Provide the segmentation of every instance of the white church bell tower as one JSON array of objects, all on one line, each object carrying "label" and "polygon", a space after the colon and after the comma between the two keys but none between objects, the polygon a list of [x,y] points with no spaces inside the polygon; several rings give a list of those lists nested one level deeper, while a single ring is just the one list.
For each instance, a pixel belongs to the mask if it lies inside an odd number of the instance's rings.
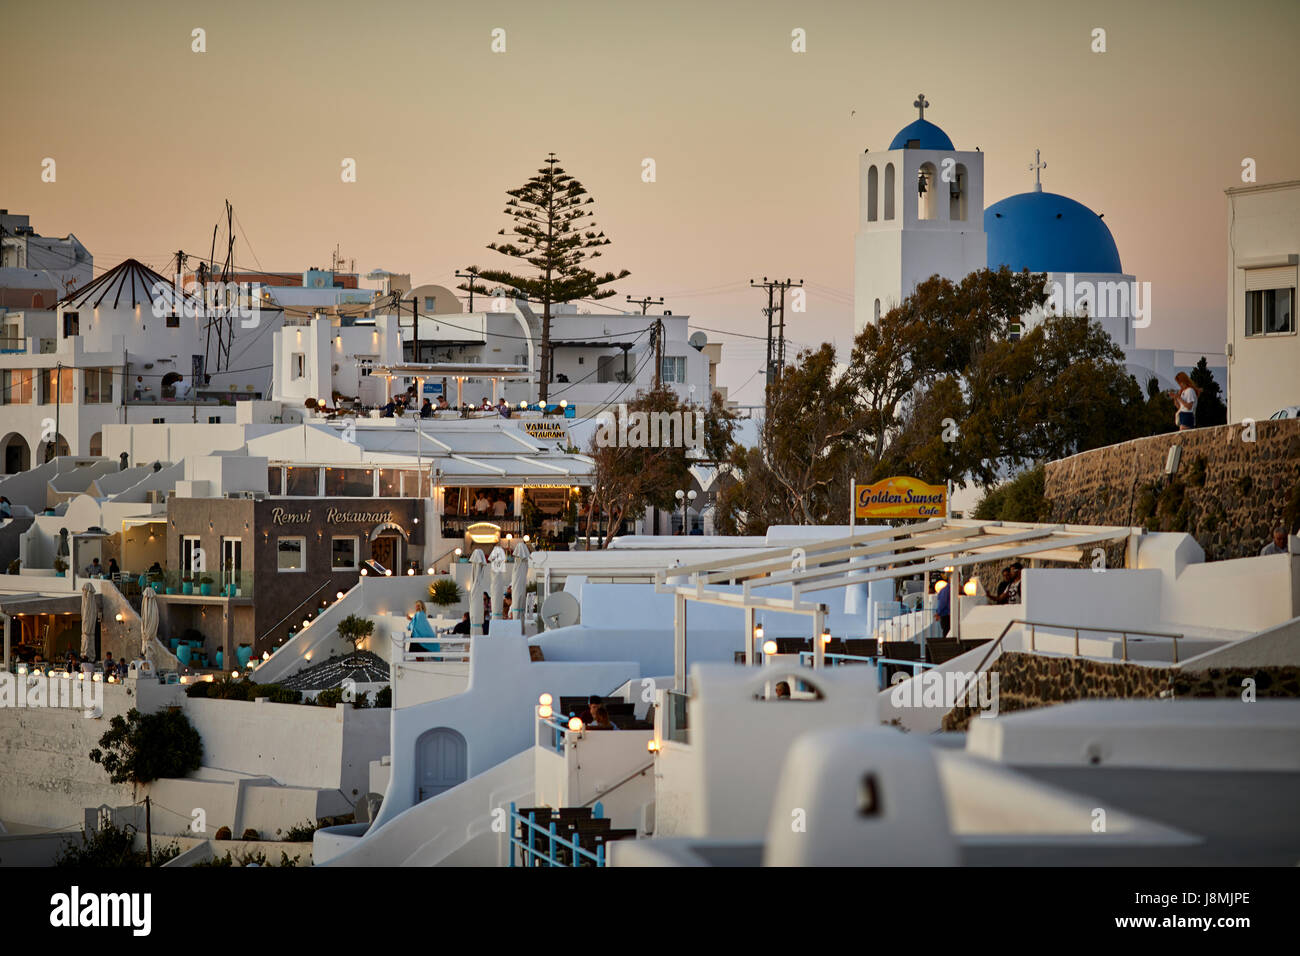
[{"label": "white church bell tower", "polygon": [[864,152],[860,158],[860,204],[855,263],[855,333],[909,295],[918,283],[937,273],[956,282],[987,265],[987,244],[984,230],[983,153],[957,150],[943,130],[923,117],[929,104],[921,93],[914,103],[920,117],[898,132],[885,153]]}]

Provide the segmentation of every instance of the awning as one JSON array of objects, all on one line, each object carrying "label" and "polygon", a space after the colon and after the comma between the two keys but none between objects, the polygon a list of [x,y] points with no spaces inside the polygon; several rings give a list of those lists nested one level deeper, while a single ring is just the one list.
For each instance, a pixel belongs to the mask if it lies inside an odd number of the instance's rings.
[{"label": "awning", "polygon": [[0,613],[9,615],[26,614],[75,614],[79,616],[81,612],[81,595],[79,594],[60,596],[47,596],[36,594],[6,595],[0,598]]},{"label": "awning", "polygon": [[387,531],[395,531],[401,535],[405,540],[409,540],[409,536],[405,529],[392,521],[381,523],[374,528],[369,536],[369,540],[373,541],[381,534]]}]

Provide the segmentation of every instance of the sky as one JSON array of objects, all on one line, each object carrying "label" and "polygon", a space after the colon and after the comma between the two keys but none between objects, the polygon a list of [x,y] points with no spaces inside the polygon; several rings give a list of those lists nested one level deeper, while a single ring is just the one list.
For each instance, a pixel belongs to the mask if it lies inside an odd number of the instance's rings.
[{"label": "sky", "polygon": [[[1153,321],[1137,345],[1199,351],[1223,362],[1227,284],[1227,188],[1241,184],[1242,159],[1254,159],[1259,183],[1300,179],[1300,3],[1289,0],[1094,2],[934,1],[924,4],[746,0],[394,2],[97,2],[0,0],[0,62],[5,63],[0,203],[46,235],[76,234],[93,252],[97,273],[133,256],[163,271],[175,250],[206,254],[227,198],[235,206],[237,264],[275,272],[327,266],[335,246],[362,271],[411,272],[414,282],[453,285],[456,269],[510,265],[485,247],[504,224],[505,191],[523,183],[552,151],[595,198],[596,222],[613,241],[597,264],[632,272],[593,313],[628,307],[625,295],[658,297],[724,347],[719,379],[741,402],[761,402],[765,294],[748,286],[763,276],[805,280],[808,312],[786,314],[790,350],[831,340],[844,358],[851,345],[858,155],[880,149],[917,114],[911,103],[922,90],[931,104],[925,113],[962,148],[985,152],[985,205],[1033,187],[1028,165],[1041,148],[1044,185],[1105,214],[1127,272],[1152,284]],[[356,182],[342,182],[342,160],[356,160]],[[806,53],[791,51],[794,29],[806,33]],[[45,158],[56,160],[56,181],[41,181]],[[1096,28],[1106,30],[1106,52],[1091,51]],[[193,30],[205,30],[206,52],[193,52]],[[495,29],[505,30],[505,53],[491,51]],[[655,182],[641,180],[646,158],[655,160]]]}]

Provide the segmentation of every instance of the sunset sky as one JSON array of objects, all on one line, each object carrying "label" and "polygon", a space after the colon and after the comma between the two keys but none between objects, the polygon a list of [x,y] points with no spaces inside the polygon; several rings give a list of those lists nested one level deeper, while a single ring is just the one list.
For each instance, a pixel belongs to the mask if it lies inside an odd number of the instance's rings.
[{"label": "sunset sky", "polygon": [[[241,266],[278,271],[328,265],[336,243],[363,273],[379,267],[450,286],[458,268],[507,264],[484,247],[502,225],[504,191],[523,182],[552,150],[596,198],[597,221],[613,241],[600,265],[632,271],[607,304],[625,307],[625,294],[658,296],[700,328],[762,336],[761,298],[747,283],[764,275],[803,278],[810,288],[807,315],[787,317],[795,345],[833,340],[844,355],[851,341],[858,154],[882,148],[912,118],[918,90],[932,103],[926,114],[962,148],[985,151],[985,204],[1031,188],[1033,150],[1043,150],[1043,185],[1104,213],[1128,272],[1153,285],[1154,320],[1137,344],[1202,351],[1222,362],[1226,284],[1226,188],[1241,184],[1241,159],[1256,159],[1259,183],[1300,179],[1300,2],[1221,2],[927,2],[578,2],[168,2],[0,2],[5,144],[0,153],[0,203],[48,236],[74,233],[91,249],[99,272],[132,255],[160,269],[175,250],[206,254],[227,197],[238,215],[236,258]],[[708,332],[726,343],[721,381],[758,402],[764,342]],[[791,30],[806,29],[808,53],[791,53]],[[340,162],[354,157],[359,181],[341,183]],[[1091,53],[1091,30],[1107,30],[1107,53]],[[491,30],[506,30],[507,53],[491,53]],[[40,181],[45,156],[57,161],[57,183]],[[194,28],[206,29],[207,53],[190,51]],[[657,163],[657,182],[640,181],[646,157]]]}]

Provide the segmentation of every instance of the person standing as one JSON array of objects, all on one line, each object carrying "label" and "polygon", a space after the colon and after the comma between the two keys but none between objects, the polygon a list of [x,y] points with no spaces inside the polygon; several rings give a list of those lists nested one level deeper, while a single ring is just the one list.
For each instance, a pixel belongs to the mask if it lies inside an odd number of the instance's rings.
[{"label": "person standing", "polygon": [[1201,389],[1194,384],[1186,372],[1180,372],[1174,377],[1178,387],[1172,394],[1177,408],[1176,421],[1179,430],[1192,430],[1195,426],[1195,415]]},{"label": "person standing", "polygon": [[935,609],[935,620],[939,622],[941,629],[940,637],[946,637],[950,627],[951,617],[950,613],[951,603],[951,586],[948,582],[941,580],[935,583],[937,587],[942,584],[937,591],[937,599]]},{"label": "person standing", "polygon": [[1273,529],[1271,539],[1260,551],[1260,556],[1265,556],[1288,553],[1288,536],[1285,527],[1279,526]]}]

